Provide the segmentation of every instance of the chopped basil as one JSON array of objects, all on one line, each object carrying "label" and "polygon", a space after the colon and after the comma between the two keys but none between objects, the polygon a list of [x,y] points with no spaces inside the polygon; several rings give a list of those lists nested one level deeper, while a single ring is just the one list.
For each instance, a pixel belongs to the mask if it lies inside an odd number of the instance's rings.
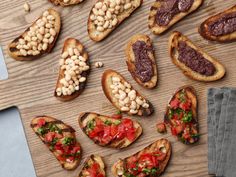
[{"label": "chopped basil", "polygon": [[180,100],[182,103],[186,101],[185,92],[186,91],[182,90],[179,95]]},{"label": "chopped basil", "polygon": [[44,135],[46,133],[46,129],[43,127],[41,127],[37,129],[37,133],[40,135]]},{"label": "chopped basil", "polygon": [[125,173],[124,176],[127,177],[135,177],[135,175],[129,173]]},{"label": "chopped basil", "polygon": [[192,116],[193,116],[191,111],[187,113],[184,113],[184,115],[182,119],[183,122],[187,123],[192,121]]},{"label": "chopped basil", "polygon": [[169,109],[168,117],[170,120],[173,116],[174,112],[172,109]]},{"label": "chopped basil", "polygon": [[118,125],[122,122],[120,120],[116,120],[114,123],[116,125]]},{"label": "chopped basil", "polygon": [[148,175],[149,173],[150,175],[151,170],[152,169],[145,168],[141,171]]},{"label": "chopped basil", "polygon": [[56,132],[56,131],[60,134],[62,134],[62,130],[56,125],[51,123],[49,123],[48,128],[51,132]]},{"label": "chopped basil", "polygon": [[200,136],[200,134],[194,134],[190,136],[193,138],[199,138]]},{"label": "chopped basil", "polygon": [[94,119],[90,121],[87,123],[87,126],[89,130],[93,130],[95,126],[95,120]]},{"label": "chopped basil", "polygon": [[107,125],[112,125],[112,122],[108,120],[107,119],[104,123]]},{"label": "chopped basil", "polygon": [[154,167],[151,169],[145,168],[141,171],[144,173],[148,175],[156,175],[159,170],[159,168]]},{"label": "chopped basil", "polygon": [[117,112],[117,114],[121,114],[122,113],[119,109]]},{"label": "chopped basil", "polygon": [[156,175],[157,173],[160,169],[159,168],[155,168],[155,167],[151,169],[151,175]]},{"label": "chopped basil", "polygon": [[74,138],[69,137],[65,137],[62,142],[62,144],[66,145],[70,145],[74,142]]}]

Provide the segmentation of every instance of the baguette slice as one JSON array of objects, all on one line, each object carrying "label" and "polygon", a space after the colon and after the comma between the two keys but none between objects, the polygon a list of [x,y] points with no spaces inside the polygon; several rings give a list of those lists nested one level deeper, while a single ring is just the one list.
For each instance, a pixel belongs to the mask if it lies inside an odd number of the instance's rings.
[{"label": "baguette slice", "polygon": [[[119,110],[122,112],[127,113],[130,115],[147,116],[151,115],[154,111],[154,109],[151,103],[146,99],[131,86],[125,79],[122,75],[117,72],[113,70],[107,70],[103,73],[102,80],[102,85],[103,91],[106,96],[111,103]],[[137,97],[141,97],[144,100],[146,100],[146,103],[150,106],[146,108],[140,106],[137,113],[131,113],[129,110],[127,111],[122,110],[122,108],[119,104],[119,99],[118,99],[113,95],[111,87],[112,83],[112,77],[116,77],[120,79],[121,83],[124,84],[124,82],[128,83],[131,87],[130,89],[136,91],[136,95]]]},{"label": "baguette slice", "polygon": [[[79,143],[77,142],[75,134],[75,130],[70,126],[57,119],[47,116],[38,116],[31,121],[31,127],[36,134],[55,156],[63,168],[67,170],[73,170],[78,167],[79,164],[81,159],[81,153],[82,151]],[[69,138],[73,138],[73,141],[71,141],[70,148],[74,148],[75,147],[77,148],[76,153],[78,153],[75,157],[74,155],[74,160],[70,161],[64,157],[62,159],[62,155],[66,155],[64,154],[60,155],[59,151],[55,149],[56,145],[57,146],[54,142],[55,146],[53,149],[51,146],[52,146],[49,141],[50,137],[51,139],[51,143],[56,139],[54,138],[58,138],[57,144],[63,144],[63,140],[64,141]],[[49,134],[55,132],[61,135],[61,137],[49,136]],[[45,125],[42,125],[44,121]],[[52,127],[50,128],[44,128],[46,127]],[[56,126],[57,128],[54,127]],[[40,133],[43,132],[45,133]]]},{"label": "baguette slice", "polygon": [[85,0],[70,0],[67,2],[66,2],[63,0],[48,0],[55,5],[65,6],[69,6],[78,4],[84,1]]},{"label": "baguette slice", "polygon": [[[196,46],[185,36],[183,35],[179,32],[176,31],[172,33],[169,39],[169,53],[173,63],[182,70],[185,75],[194,80],[200,81],[207,82],[218,80],[222,78],[225,74],[226,71],[225,70],[224,66],[218,61],[217,60],[206,53],[200,48]],[[178,60],[178,54],[179,56],[178,50],[178,46],[180,41],[186,42],[187,45],[192,48],[199,53],[206,59],[211,62],[214,66],[216,70],[214,74],[210,76],[203,75],[199,73],[194,71],[183,63]]]},{"label": "baguette slice", "polygon": [[24,37],[30,29],[30,27],[34,26],[35,25],[37,20],[41,18],[43,16],[41,16],[36,20],[33,23],[29,28],[27,28],[25,32],[15,39],[8,45],[8,49],[7,49],[9,56],[16,60],[21,61],[28,61],[36,59],[42,56],[43,54],[50,53],[54,47],[60,32],[61,28],[61,21],[60,14],[55,10],[51,8],[49,9],[48,10],[49,14],[54,16],[55,18],[55,26],[56,36],[54,37],[54,41],[48,46],[47,50],[43,51],[45,50],[39,51],[41,52],[37,55],[31,55],[23,56],[20,52],[16,47],[18,43],[20,38]]},{"label": "baguette slice", "polygon": [[124,148],[132,144],[133,143],[141,136],[142,132],[142,128],[140,124],[137,121],[133,120],[132,120],[134,128],[136,129],[134,139],[131,141],[126,137],[122,139],[118,140],[116,139],[112,140],[109,144],[100,142],[98,140],[92,139],[89,137],[88,133],[87,133],[89,129],[88,124],[96,118],[104,122],[108,122],[113,124],[111,125],[115,125],[118,123],[116,122],[121,123],[122,119],[120,120],[115,119],[110,117],[101,115],[96,113],[92,113],[86,112],[88,113],[81,113],[79,117],[79,124],[84,133],[93,141],[97,144],[101,146],[103,146],[120,149]]},{"label": "baguette slice", "polygon": [[[125,170],[127,169],[126,165],[128,161],[132,161],[135,157],[136,158],[139,160],[140,160],[140,156],[143,154],[153,153],[159,151],[163,153],[161,154],[164,154],[163,158],[160,160],[158,160],[159,164],[159,170],[156,171],[156,174],[150,175],[143,173],[139,176],[144,176],[142,177],[149,176],[153,176],[157,177],[161,175],[164,172],[167,165],[171,156],[171,146],[170,142],[166,139],[160,139],[135,154],[128,157],[124,159],[121,159],[112,166],[112,172],[114,176],[119,177],[124,177],[128,176],[129,173]],[[156,157],[158,157],[157,155]]]},{"label": "baguette slice", "polygon": [[128,43],[128,44],[126,48],[126,57],[127,57],[126,61],[128,68],[129,71],[137,83],[146,88],[154,88],[157,84],[158,77],[157,74],[157,68],[156,61],[154,53],[154,50],[150,51],[147,52],[150,60],[151,60],[152,64],[153,74],[152,78],[148,81],[147,82],[143,82],[137,77],[135,73],[136,69],[135,63],[136,61],[135,56],[133,50],[133,44],[134,44],[138,41],[144,41],[148,47],[150,46],[153,50],[152,42],[149,36],[140,34],[133,36]]},{"label": "baguette slice", "polygon": [[[101,41],[105,38],[114,30],[126,19],[137,9],[142,5],[143,1],[144,0],[134,0],[132,4],[134,5],[133,7],[127,10],[125,10],[117,16],[117,20],[118,20],[117,24],[111,28],[108,28],[102,32],[100,32],[97,30],[95,25],[90,18],[93,13],[92,10],[95,6],[95,4],[92,8],[89,15],[88,22],[87,24],[89,37],[94,41],[97,42]],[[97,0],[96,3],[98,2],[102,2],[107,1],[105,2],[109,2],[112,0]]]},{"label": "baguette slice", "polygon": [[[88,177],[88,175],[92,173],[99,177],[104,177],[106,176],[105,169],[105,165],[102,159],[103,158],[98,155],[91,155],[86,161],[84,164],[84,167],[83,167],[81,172],[79,173],[78,177]],[[88,168],[89,169],[91,170],[89,174]]]},{"label": "baguette slice", "polygon": [[164,26],[159,26],[156,22],[156,15],[158,11],[158,7],[159,9],[161,5],[161,1],[165,2],[163,1],[165,0],[156,0],[150,10],[149,17],[149,27],[153,33],[157,35],[161,34],[167,30],[176,23],[182,19],[186,16],[198,9],[201,5],[203,1],[204,0],[194,0],[194,2],[191,7],[187,12],[181,12],[175,15],[169,23],[168,25]]},{"label": "baguette slice", "polygon": [[211,34],[209,30],[209,25],[212,23],[216,22],[220,19],[226,17],[224,16],[232,13],[236,13],[236,5],[234,5],[234,6],[226,10],[211,17],[210,17],[201,24],[199,28],[199,32],[202,37],[209,40],[221,42],[227,42],[236,41],[236,31],[233,32],[225,35],[216,36]]},{"label": "baguette slice", "polygon": [[[58,96],[56,91],[58,87],[59,88],[63,86],[62,85],[59,80],[65,77],[64,70],[63,71],[60,67],[59,71],[59,74],[57,82],[55,91],[54,92],[54,96],[58,99],[62,101],[69,101],[74,99],[77,97],[84,91],[86,84],[87,78],[86,80],[85,82],[80,83],[79,88],[79,90],[77,90],[73,93],[70,95],[64,95]],[[80,53],[80,55],[86,59],[86,63],[89,67],[89,58],[88,54],[85,50],[84,46],[77,40],[73,38],[68,38],[64,43],[64,48],[63,46],[62,55],[66,50],[67,52],[69,48],[73,47],[78,49]],[[89,70],[81,72],[81,76],[82,76],[86,78],[88,77],[90,70]],[[65,58],[64,60],[66,60]]]},{"label": "baguette slice", "polygon": [[[198,104],[196,91],[195,90],[192,86],[183,86],[176,90],[175,92],[169,101],[167,106],[166,111],[164,118],[164,122],[168,125],[170,126],[173,135],[178,137],[178,138],[182,143],[187,144],[191,144],[196,143],[199,139],[199,127],[197,113]],[[188,114],[186,113],[191,112],[192,114],[191,122],[190,119],[187,123],[183,121],[184,117],[184,116],[180,110],[188,105],[188,100],[191,101],[190,108],[185,111],[187,116]],[[179,126],[175,127],[173,126],[176,125],[174,120],[169,116],[171,115],[173,116],[178,115],[178,116],[183,115],[181,116],[183,117],[178,120],[178,125],[186,125],[182,127]],[[182,107],[173,110],[172,105],[176,106],[175,102],[173,101],[177,99],[179,100],[183,99],[183,103],[179,103],[179,107]],[[182,138],[184,137],[183,132],[186,132],[186,128],[190,130],[189,135],[191,136],[186,139]],[[180,127],[182,128],[182,131],[176,133],[178,134],[174,135],[175,131],[179,131]],[[188,126],[189,123],[190,128],[186,126]]]}]

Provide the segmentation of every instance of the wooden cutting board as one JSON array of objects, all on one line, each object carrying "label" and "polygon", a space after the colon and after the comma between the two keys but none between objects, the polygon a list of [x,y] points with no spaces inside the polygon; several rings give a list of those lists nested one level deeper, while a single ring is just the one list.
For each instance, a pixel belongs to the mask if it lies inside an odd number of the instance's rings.
[{"label": "wooden cutting board", "polygon": [[[236,66],[236,43],[220,44],[206,41],[197,33],[197,28],[204,19],[235,4],[235,0],[206,0],[201,8],[171,28],[168,32],[161,36],[154,36],[148,28],[147,22],[149,10],[155,0],[144,0],[142,7],[135,12],[132,16],[117,29],[105,40],[99,43],[95,43],[88,38],[87,31],[87,19],[90,10],[95,1],[93,0],[86,0],[81,4],[76,6],[64,8],[60,7],[55,7],[46,0],[29,0],[32,9],[30,13],[25,13],[23,8],[24,0],[2,0],[0,7],[0,43],[3,47],[6,58],[6,62],[9,73],[9,79],[5,81],[0,81],[0,109],[4,109],[12,106],[17,106],[20,110],[26,134],[37,174],[40,177],[76,177],[82,165],[74,171],[68,172],[62,169],[57,161],[44,145],[33,132],[29,126],[32,118],[39,115],[49,115],[62,120],[71,125],[77,132],[77,138],[81,144],[83,149],[83,162],[90,154],[95,153],[103,156],[106,164],[108,177],[112,176],[110,170],[112,164],[120,158],[123,158],[136,152],[158,139],[163,137],[167,138],[172,142],[173,148],[173,154],[169,165],[163,177],[202,177],[207,176],[207,103],[206,96],[208,87],[236,86],[236,74],[235,70]],[[144,133],[138,141],[131,146],[123,150],[115,150],[107,148],[102,148],[94,144],[83,134],[78,125],[77,119],[80,112],[91,111],[109,115],[116,111],[104,95],[101,87],[100,80],[103,71],[110,68],[118,71],[124,75],[134,86],[138,90],[146,96],[153,104],[155,108],[155,114],[147,118],[136,118],[143,125]],[[190,84],[196,88],[199,100],[199,117],[201,138],[198,144],[191,146],[184,145],[171,136],[169,131],[167,135],[161,135],[156,132],[155,123],[162,120],[167,102],[173,92],[179,87],[186,84]],[[28,62],[22,62],[16,61],[8,57],[6,53],[6,47],[8,43],[20,34],[45,10],[50,7],[53,7],[61,13],[63,26],[59,39],[52,53],[37,60]],[[192,40],[210,54],[220,60],[225,66],[227,70],[227,76],[219,81],[212,83],[202,83],[191,80],[183,75],[171,62],[167,50],[167,41],[172,30],[177,30],[188,36]],[[74,37],[80,40],[85,46],[88,52],[93,65],[91,73],[88,80],[87,88],[81,96],[70,102],[63,103],[54,98],[53,94],[58,72],[58,62],[64,40],[69,37]],[[147,90],[139,86],[132,78],[126,67],[124,49],[129,38],[133,35],[138,33],[143,33],[149,35],[153,39],[158,66],[159,74],[159,80],[158,87],[153,90]],[[93,66],[95,61],[100,61],[104,63],[105,67],[98,69]]]}]

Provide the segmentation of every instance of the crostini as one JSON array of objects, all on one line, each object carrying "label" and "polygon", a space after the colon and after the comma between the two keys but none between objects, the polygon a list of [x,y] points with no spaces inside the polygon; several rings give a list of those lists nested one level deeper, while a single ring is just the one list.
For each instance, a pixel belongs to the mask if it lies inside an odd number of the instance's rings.
[{"label": "crostini", "polygon": [[132,76],[136,81],[137,83],[146,88],[154,88],[157,84],[158,77],[157,74],[157,68],[155,56],[154,52],[154,48],[153,48],[151,39],[146,35],[139,34],[134,36],[129,40],[129,41],[126,48],[126,61],[128,68],[128,69]]},{"label": "crostini", "polygon": [[116,108],[122,112],[127,113],[130,115],[148,116],[152,114],[154,111],[152,104],[133,88],[130,83],[128,83],[122,75],[117,72],[113,70],[107,70],[103,73],[102,78],[102,86],[104,93],[108,99]]},{"label": "crostini", "polygon": [[203,1],[204,0],[156,0],[150,10],[149,19],[149,27],[153,33],[158,35],[161,34],[167,30],[176,23],[182,19],[186,16],[198,9],[201,5]]},{"label": "crostini", "polygon": [[192,144],[198,141],[199,139],[198,125],[197,110],[197,97],[196,92],[194,88],[190,86],[183,86],[176,91],[170,100],[167,106],[166,112],[164,118],[164,122],[170,127],[172,135],[175,136],[185,144]]},{"label": "crostini", "polygon": [[202,23],[199,28],[199,32],[202,37],[209,40],[221,42],[227,42],[236,41],[236,5],[234,5],[234,6],[224,11],[209,18]]},{"label": "crostini", "polygon": [[48,0],[51,2],[55,5],[65,6],[69,6],[78,4],[84,1],[85,0]]},{"label": "crostini", "polygon": [[11,42],[8,46],[8,52],[9,56],[16,60],[22,61],[26,60],[33,60],[38,58],[44,54],[49,53],[51,52],[57,40],[61,27],[61,20],[60,15],[56,10],[52,9],[48,9],[22,34]]},{"label": "crostini", "polygon": [[78,176],[79,177],[106,177],[105,170],[105,165],[102,159],[103,158],[98,155],[91,155],[86,161],[84,164],[84,165],[81,171]]},{"label": "crostini", "polygon": [[90,70],[90,66],[88,54],[85,50],[83,45],[77,40],[72,38],[70,38],[65,41],[59,64],[60,64],[59,74],[57,82],[55,91],[54,92],[55,97],[62,101],[69,101],[77,97],[82,93],[85,88],[87,80],[88,75]]},{"label": "crostini", "polygon": [[139,138],[142,133],[142,127],[137,121],[129,119],[130,118],[116,119],[111,117],[105,116],[96,113],[92,113],[86,112],[88,113],[84,113],[80,114],[79,119],[79,124],[84,133],[93,141],[97,144],[101,146],[104,146],[113,148],[117,148],[121,149],[126,147],[130,145]]},{"label": "crostini", "polygon": [[49,149],[54,155],[64,169],[68,170],[72,170],[78,167],[79,163],[80,163],[82,150],[79,143],[77,141],[75,135],[75,130],[61,121],[51,117],[47,116],[41,116],[34,118],[31,122],[31,126],[33,130],[39,137],[42,141]]},{"label": "crostini", "polygon": [[140,151],[135,154],[124,159],[121,159],[112,166],[112,172],[114,176],[119,177],[157,177],[161,175],[164,171],[167,166],[168,163],[171,156],[171,146],[170,142],[166,139],[160,139],[150,145],[144,149]]},{"label": "crostini", "polygon": [[169,39],[169,52],[172,62],[183,71],[184,74],[190,78],[199,81],[208,82],[218,80],[222,78],[225,74],[225,69],[223,65],[218,61],[216,59],[209,55],[200,48],[195,45],[185,36],[180,33],[175,31],[171,35]]},{"label": "crostini", "polygon": [[108,36],[113,30],[133,13],[136,9],[142,5],[143,1],[143,0],[116,1],[110,0],[98,0],[92,8],[90,12],[88,21],[87,25],[89,37],[94,41],[98,42],[102,40]]}]

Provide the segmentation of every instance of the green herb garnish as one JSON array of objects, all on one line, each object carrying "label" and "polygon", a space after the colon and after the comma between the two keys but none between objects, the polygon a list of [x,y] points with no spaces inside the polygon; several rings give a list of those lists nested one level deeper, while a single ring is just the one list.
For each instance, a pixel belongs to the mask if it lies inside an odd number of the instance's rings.
[{"label": "green herb garnish", "polygon": [[107,119],[104,123],[107,125],[112,125],[112,122],[108,120]]},{"label": "green herb garnish", "polygon": [[87,126],[89,130],[93,130],[95,126],[95,120],[94,119],[90,121],[87,123]]},{"label": "green herb garnish", "polygon": [[193,138],[199,138],[200,136],[200,134],[194,134],[190,136]]},{"label": "green herb garnish", "polygon": [[43,127],[41,127],[37,129],[37,133],[40,135],[44,135],[46,133],[46,129]]},{"label": "green herb garnish", "polygon": [[116,125],[118,125],[122,122],[120,120],[116,120],[114,123]]},{"label": "green herb garnish", "polygon": [[69,137],[65,137],[62,142],[63,145],[70,145],[74,142],[74,138]]},{"label": "green herb garnish", "polygon": [[180,93],[179,97],[181,102],[182,102],[182,103],[186,101],[185,92],[183,89]]},{"label": "green herb garnish", "polygon": [[136,177],[134,175],[129,173],[125,173],[124,176],[127,177]]},{"label": "green herb garnish", "polygon": [[182,119],[182,120],[184,123],[188,123],[192,121],[192,116],[193,116],[191,111],[187,113],[184,113],[184,115]]}]

